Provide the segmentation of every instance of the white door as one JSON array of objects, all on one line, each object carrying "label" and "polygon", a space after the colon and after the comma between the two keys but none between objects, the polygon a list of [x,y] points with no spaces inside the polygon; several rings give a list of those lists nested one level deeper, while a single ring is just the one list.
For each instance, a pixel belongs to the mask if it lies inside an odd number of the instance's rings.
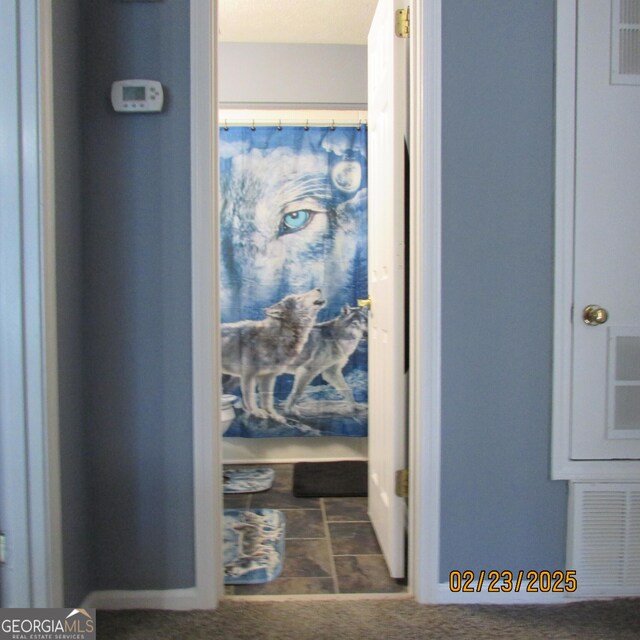
[{"label": "white door", "polygon": [[395,0],[379,0],[368,38],[369,224],[369,292],[371,299],[369,323],[369,511],[372,522],[392,577],[403,577],[405,573],[405,532],[406,502],[395,495],[395,473],[406,465],[406,391],[404,365],[404,145],[406,122],[406,40],[395,36]]},{"label": "white door", "polygon": [[[636,0],[586,0],[578,3],[577,42],[575,252],[573,374],[571,454],[572,459],[640,459],[640,46],[640,2]],[[583,320],[584,309],[590,305],[605,309],[609,315],[594,308],[591,325]]]}]

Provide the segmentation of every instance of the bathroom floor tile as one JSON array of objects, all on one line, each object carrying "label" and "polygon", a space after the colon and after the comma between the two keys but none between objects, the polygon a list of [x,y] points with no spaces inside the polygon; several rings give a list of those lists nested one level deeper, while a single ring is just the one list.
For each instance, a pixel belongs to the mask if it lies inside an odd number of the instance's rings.
[{"label": "bathroom floor tile", "polygon": [[362,555],[360,556],[338,556],[334,558],[340,593],[389,593],[405,591],[405,587],[399,584],[389,576],[388,570],[383,555]]},{"label": "bathroom floor tile", "polygon": [[275,469],[274,487],[264,492],[249,494],[224,494],[225,508],[275,508],[284,511],[286,537],[282,575],[273,581],[258,585],[226,585],[225,595],[288,595],[344,593],[389,593],[406,591],[406,587],[390,578],[367,513],[367,498],[297,498],[293,496],[293,464],[258,464],[247,465],[225,465],[229,467],[269,467]]},{"label": "bathroom floor tile", "polygon": [[331,563],[329,551],[326,539],[316,539],[302,540],[292,539],[285,542],[284,563],[282,573],[282,577],[331,577]]},{"label": "bathroom floor tile", "polygon": [[368,507],[368,502],[366,497],[349,497],[345,498],[322,498],[328,522],[368,522],[369,519],[367,511]]},{"label": "bathroom floor tile", "polygon": [[285,539],[292,539],[296,538],[300,539],[325,538],[325,528],[321,510],[283,510],[285,517]]},{"label": "bathroom floor tile", "polygon": [[275,464],[273,465],[264,465],[273,468],[275,473],[274,484],[274,489],[278,490],[291,491],[293,479],[293,464]]},{"label": "bathroom floor tile", "polygon": [[329,523],[329,530],[331,539],[332,551],[333,555],[350,555],[373,554],[380,554],[381,550],[375,535],[373,528],[370,523],[332,523]]},{"label": "bathroom floor tile", "polygon": [[251,494],[230,493],[228,494],[223,494],[224,508],[227,509],[245,509],[249,508]]},{"label": "bathroom floor tile", "polygon": [[320,502],[318,498],[297,498],[289,491],[278,489],[274,487],[268,491],[252,494],[250,504],[251,507],[256,507],[280,509],[320,509]]}]

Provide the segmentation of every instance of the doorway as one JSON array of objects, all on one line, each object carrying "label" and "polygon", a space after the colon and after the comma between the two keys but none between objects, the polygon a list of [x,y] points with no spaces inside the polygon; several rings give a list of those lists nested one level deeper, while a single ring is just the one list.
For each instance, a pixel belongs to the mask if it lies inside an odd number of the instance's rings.
[{"label": "doorway", "polygon": [[[441,10],[439,1],[411,6],[416,24],[410,44],[412,65],[411,86],[415,88],[410,112],[412,122],[410,152],[412,159],[411,227],[412,257],[410,339],[413,346],[410,352],[408,416],[409,420],[409,460],[414,472],[410,474],[408,574],[412,591],[420,602],[436,601],[438,586],[438,527],[433,525],[439,521],[439,341],[440,135],[440,50]],[[215,274],[219,258],[218,247],[210,242],[217,224],[214,203],[215,165],[211,151],[213,129],[210,98],[218,96],[210,81],[218,56],[213,55],[213,33],[218,32],[214,17],[197,3],[192,3],[192,120],[193,214],[192,223],[194,278],[194,434],[196,510],[196,588],[199,600],[209,607],[221,594],[222,557],[220,546],[216,545],[212,555],[209,540],[219,539],[218,518],[222,508],[221,493],[210,494],[209,487],[219,487],[222,462],[216,436],[204,428],[208,418],[217,422],[219,407],[209,390],[216,387],[218,366],[211,329],[219,321]],[[424,67],[423,24],[429,27],[429,68]],[[430,214],[417,216],[415,212],[424,210]],[[431,88],[429,92],[423,91],[423,84]],[[206,214],[214,210],[214,220]],[[429,529],[428,544],[424,532]],[[428,117],[429,129],[423,127]]]},{"label": "doorway", "polygon": [[[259,407],[249,375],[262,351],[242,366],[239,380],[226,390],[237,394],[238,381],[244,382],[222,448],[226,483],[231,473],[247,473],[246,463],[268,464],[266,471],[276,471],[276,486],[259,494],[225,496],[225,520],[258,510],[280,509],[286,521],[284,566],[280,577],[265,584],[235,584],[240,567],[226,567],[227,594],[267,593],[394,592],[401,589],[384,568],[388,563],[394,576],[404,576],[405,503],[387,486],[378,487],[388,470],[375,465],[370,474],[376,490],[367,497],[327,497],[320,488],[312,499],[293,495],[292,474],[319,455],[324,466],[352,458],[367,458],[367,342],[360,335],[366,327],[366,315],[355,306],[359,298],[367,299],[367,226],[366,39],[376,2],[353,3],[350,10],[361,9],[350,21],[351,29],[326,18],[332,14],[331,7],[314,5],[315,17],[286,2],[276,13],[254,11],[238,14],[238,3],[220,3],[219,75],[221,200],[221,321],[225,337],[238,321],[260,323],[267,305],[277,305],[282,296],[320,286],[324,305],[317,317],[324,329],[312,329],[305,345],[318,343],[306,362],[275,377],[268,392],[261,391]],[[364,325],[337,369],[314,371],[319,362],[347,344],[336,334],[348,320],[350,333],[357,323]],[[403,371],[397,367],[399,403],[391,393],[382,408],[394,431],[405,431]],[[400,306],[385,331],[402,343],[402,279],[391,280],[385,307]],[[404,433],[398,433],[389,444],[398,443],[398,455],[378,444],[377,451],[393,460],[394,471],[405,466]],[[400,242],[403,206],[395,209],[399,222],[387,228],[389,243]],[[222,346],[224,373],[236,374],[237,359]],[[297,10],[297,19],[281,34],[280,16]],[[377,521],[369,522],[372,497],[382,492],[384,499],[375,501]],[[336,172],[349,165],[350,184],[336,180]],[[373,336],[384,310],[382,304],[373,311]],[[392,356],[384,368],[368,369],[376,378],[391,369]],[[384,6],[392,35],[393,4],[385,1]],[[280,220],[272,236],[263,226],[273,218]],[[406,64],[406,41],[398,39],[397,50]],[[248,107],[236,117],[224,107]],[[395,565],[390,564],[390,545],[397,546]],[[360,577],[359,587],[347,579],[356,572]],[[267,318],[276,331],[285,323]],[[393,528],[383,521],[395,514]],[[271,120],[260,108],[271,107]],[[389,371],[386,383],[397,384]],[[242,360],[251,348],[243,345]],[[344,107],[361,110],[350,115]],[[306,105],[307,111],[290,111]],[[369,389],[381,386],[370,381]]]}]

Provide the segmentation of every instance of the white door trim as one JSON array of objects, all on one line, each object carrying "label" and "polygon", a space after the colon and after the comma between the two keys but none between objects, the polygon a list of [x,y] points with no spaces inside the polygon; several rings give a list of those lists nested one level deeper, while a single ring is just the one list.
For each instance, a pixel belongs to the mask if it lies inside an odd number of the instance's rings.
[{"label": "white door trim", "polygon": [[616,460],[598,461],[572,460],[570,456],[573,326],[571,322],[573,300],[574,254],[575,177],[576,58],[577,44],[577,0],[559,0],[556,9],[556,121],[555,176],[555,233],[554,316],[552,435],[552,458],[551,463],[552,479],[567,479],[577,481],[612,481],[635,480],[640,476],[640,462]]},{"label": "white door trim", "polygon": [[409,337],[411,345],[409,367],[409,457],[410,479],[409,528],[409,582],[414,596],[419,603],[434,603],[440,600],[439,572],[440,542],[441,391],[441,97],[442,0],[415,1],[411,3],[410,81],[410,302]]},{"label": "white door trim", "polygon": [[[423,3],[412,1],[411,85],[412,89],[410,146],[412,187],[411,196],[411,294],[410,333],[412,341],[410,368],[410,458],[411,470],[409,578],[414,597],[420,602],[437,602],[439,593],[440,469],[440,314],[441,120],[440,116],[441,22],[441,0],[429,0]],[[196,534],[195,540],[197,601],[205,608],[215,607],[223,592],[221,548],[221,465],[218,435],[218,385],[220,367],[212,339],[219,331],[217,243],[213,241],[218,227],[216,138],[204,132],[215,132],[215,82],[210,85],[215,58],[214,23],[204,3],[191,0],[192,172],[192,219],[194,403],[194,475]]]},{"label": "white door trim", "polygon": [[9,448],[2,463],[13,475],[4,479],[10,489],[4,507],[14,515],[7,533],[7,564],[4,570],[4,607],[61,607],[63,598],[58,401],[55,252],[54,163],[52,105],[51,0],[17,0],[4,8],[12,14],[13,50],[8,53],[9,64],[16,63],[16,72],[9,86],[9,100],[15,100],[11,116],[5,119],[17,132],[17,153],[11,173],[17,179],[9,185],[8,199],[14,201],[15,209],[3,213],[14,216],[17,226],[11,228],[11,258],[16,269],[2,285],[8,285],[9,294],[0,301],[3,319],[11,318],[3,328],[2,338],[12,370],[0,377],[4,416],[9,422],[3,427],[4,442]]},{"label": "white door trim", "polygon": [[219,335],[219,298],[218,211],[217,96],[217,58],[215,54],[217,43],[217,2],[190,0],[191,104],[191,210],[192,296],[193,420],[195,591],[196,608],[215,608],[223,593],[221,444],[218,434],[221,369],[219,351],[213,337]]},{"label": "white door trim", "polygon": [[[27,369],[27,378],[32,388],[29,393],[35,410],[35,429],[29,429],[31,466],[35,470],[29,474],[32,502],[31,539],[35,555],[32,571],[34,607],[61,607],[64,603],[64,583],[62,527],[61,466],[59,439],[59,404],[57,328],[56,223],[55,200],[55,147],[53,113],[53,65],[52,0],[35,0],[31,11],[35,12],[37,40],[33,48],[37,55],[33,61],[37,84],[31,101],[37,113],[39,135],[37,161],[39,175],[37,187],[34,179],[32,194],[39,190],[39,199],[32,202],[31,214],[25,210],[26,217],[32,223],[32,237],[25,237],[25,246],[39,246],[39,256],[24,253],[33,270],[31,283],[27,280],[25,291],[33,297],[31,309],[27,309],[30,323],[26,328],[28,334],[39,335],[39,343],[34,339],[32,369],[41,372],[34,380]],[[25,140],[25,146],[32,143]]]}]

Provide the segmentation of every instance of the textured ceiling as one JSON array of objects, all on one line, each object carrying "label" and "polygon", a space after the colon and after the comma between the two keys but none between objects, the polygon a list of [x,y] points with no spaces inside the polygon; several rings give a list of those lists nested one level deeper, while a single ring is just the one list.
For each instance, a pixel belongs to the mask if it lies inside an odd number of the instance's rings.
[{"label": "textured ceiling", "polygon": [[331,44],[366,44],[368,32],[376,5],[378,0],[219,0],[218,6],[219,28],[219,39],[224,42],[316,43]]}]

